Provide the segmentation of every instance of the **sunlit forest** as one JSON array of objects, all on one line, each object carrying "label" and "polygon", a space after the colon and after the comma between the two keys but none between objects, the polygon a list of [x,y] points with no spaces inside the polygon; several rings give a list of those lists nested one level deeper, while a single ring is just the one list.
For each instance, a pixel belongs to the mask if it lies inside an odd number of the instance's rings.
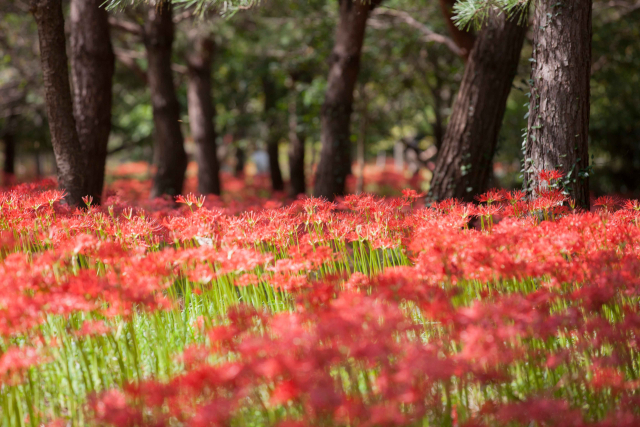
[{"label": "sunlit forest", "polygon": [[[213,5],[201,13],[188,4],[178,4],[173,14],[172,44],[168,46],[176,106],[171,118],[177,122],[188,161],[185,188],[173,193],[197,191],[199,120],[190,113],[189,85],[197,86],[193,62],[200,63],[209,77],[207,96],[211,105],[207,120],[213,122],[205,137],[215,142],[220,171],[231,186],[220,185],[221,193],[237,194],[237,186],[255,187],[263,197],[275,192],[313,194],[314,175],[321,156],[321,111],[325,96],[339,10],[335,2],[317,1],[294,3],[271,0],[249,8],[228,10]],[[392,1],[386,1],[371,12],[362,46],[361,66],[353,85],[352,113],[347,146],[352,164],[346,185],[350,193],[361,191],[392,194],[405,187],[428,191],[477,30],[461,31],[450,24],[452,1]],[[590,194],[638,195],[640,163],[640,109],[637,102],[640,36],[638,3],[631,1],[594,1],[590,82],[589,165],[592,169]],[[144,5],[122,5],[107,14],[109,24],[99,36],[105,48],[98,61],[104,73],[114,66],[111,80],[112,104],[106,151],[106,189],[126,191],[115,183],[124,176],[134,180],[128,190],[147,198],[155,166],[153,105],[143,27],[148,18]],[[0,34],[0,134],[3,144],[3,186],[57,176],[48,123],[36,24],[29,12],[29,1],[3,1]],[[479,138],[495,138],[495,149],[483,152],[484,162],[493,162],[488,178],[471,191],[476,195],[489,188],[522,188],[523,132],[526,128],[532,53],[532,30],[528,27],[497,135],[478,129]],[[290,154],[294,144],[303,153],[304,185],[291,185]],[[68,36],[73,19],[67,16],[65,27]],[[62,2],[65,15],[70,13],[69,1]],[[67,40],[69,56],[73,58],[69,36]]]},{"label": "sunlit forest", "polygon": [[635,427],[640,420],[640,0],[24,0],[0,0],[0,426],[252,426]]}]

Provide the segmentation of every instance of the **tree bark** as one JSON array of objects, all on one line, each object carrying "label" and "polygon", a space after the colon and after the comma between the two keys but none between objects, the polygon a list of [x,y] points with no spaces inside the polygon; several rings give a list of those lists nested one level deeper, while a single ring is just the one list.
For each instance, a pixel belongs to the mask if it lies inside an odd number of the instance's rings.
[{"label": "tree bark", "polygon": [[72,206],[79,206],[83,204],[82,197],[88,194],[84,173],[85,169],[81,147],[78,136],[73,111],[65,42],[64,21],[61,0],[33,0],[30,5],[31,11],[34,16],[38,29],[39,43],[44,83],[45,101],[52,143],[56,161],[59,187],[66,192],[65,201]]},{"label": "tree bark", "polygon": [[429,196],[429,200],[440,200],[452,197],[467,201],[473,200],[474,196],[484,191],[491,173],[493,156],[495,151],[497,140],[513,79],[516,73],[521,51],[527,28],[517,24],[517,18],[507,19],[505,15],[494,13],[489,19],[486,26],[479,34],[468,60],[461,85],[436,163]]},{"label": "tree bark", "polygon": [[74,94],[74,114],[78,136],[85,163],[85,174],[87,194],[93,197],[93,204],[100,204],[103,189],[107,146],[111,127],[112,81],[115,60],[111,42],[107,11],[101,5],[103,0],[72,0],[70,17],[71,25],[71,65]]},{"label": "tree bark", "polygon": [[235,172],[235,176],[238,178],[244,178],[244,174],[245,160],[246,162],[244,149],[238,146],[235,153],[236,157]]},{"label": "tree bark", "polygon": [[16,154],[15,150],[16,146],[16,128],[15,124],[17,117],[11,113],[5,120],[5,126],[1,134],[4,144],[3,185],[8,183],[4,180],[10,179],[15,173],[15,158]]},{"label": "tree bark", "polygon": [[144,43],[147,51],[148,67],[148,76],[154,120],[155,158],[157,168],[150,197],[157,197],[164,194],[176,195],[182,192],[187,163],[187,159],[180,124],[180,108],[176,95],[171,66],[172,47],[174,36],[174,24],[172,20],[172,7],[170,2],[164,1],[157,5],[150,5],[144,33]]},{"label": "tree bark", "polygon": [[330,57],[330,68],[326,92],[321,117],[321,140],[322,146],[321,155],[316,174],[314,190],[315,195],[325,197],[331,200],[336,196],[344,195],[346,178],[351,172],[351,153],[350,128],[355,86],[358,77],[362,49],[367,20],[371,9],[379,4],[380,0],[365,2],[358,0],[339,0],[339,18],[333,50]]},{"label": "tree bark", "polygon": [[592,19],[592,0],[579,0],[558,2],[546,0],[538,2],[534,19],[534,48],[531,78],[532,84],[525,161],[525,182],[527,191],[535,196],[542,185],[538,178],[539,171],[559,169],[565,173],[564,188],[580,207],[589,209],[588,152],[588,139],[590,104],[590,86]]},{"label": "tree bark", "polygon": [[362,104],[359,118],[360,124],[357,143],[357,164],[358,170],[355,193],[360,195],[364,190],[364,181],[365,159],[365,150],[366,136],[368,124],[368,102],[366,94],[366,85],[362,84],[360,88],[360,95]]},{"label": "tree bark", "polygon": [[41,179],[43,175],[43,169],[42,164],[41,153],[39,147],[36,147],[36,150],[34,154],[35,171],[36,179]]},{"label": "tree bark", "polygon": [[288,110],[289,118],[288,122],[289,128],[289,157],[290,179],[290,196],[295,199],[298,195],[306,193],[305,168],[305,135],[298,130],[297,91],[294,86],[291,90]]},{"label": "tree bark", "polygon": [[215,48],[213,40],[209,37],[197,36],[194,41],[195,52],[188,57],[188,109],[191,132],[196,146],[196,159],[198,166],[198,192],[202,194],[211,194],[220,195],[221,191],[214,119],[215,111],[212,100],[212,70],[211,66]]},{"label": "tree bark", "polygon": [[450,33],[452,38],[461,51],[461,55],[465,62],[467,61],[471,51],[472,51],[476,38],[473,32],[469,31],[465,31],[458,28],[452,20],[453,14],[453,7],[457,0],[440,0],[441,9],[444,16]]},{"label": "tree bark", "polygon": [[284,191],[284,183],[279,162],[279,141],[281,135],[278,128],[277,113],[278,90],[274,81],[270,75],[267,68],[262,78],[262,82],[264,95],[264,113],[266,117],[267,131],[267,150],[269,158],[269,164],[271,181],[273,191]]}]

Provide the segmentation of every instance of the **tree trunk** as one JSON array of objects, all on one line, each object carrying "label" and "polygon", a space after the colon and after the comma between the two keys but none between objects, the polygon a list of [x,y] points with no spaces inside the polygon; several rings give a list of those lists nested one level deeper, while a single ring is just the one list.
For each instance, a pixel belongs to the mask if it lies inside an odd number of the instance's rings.
[{"label": "tree trunk", "polygon": [[534,48],[531,77],[532,85],[525,162],[525,182],[527,191],[535,195],[541,186],[538,177],[539,171],[559,169],[565,173],[564,187],[579,206],[589,209],[588,154],[588,139],[590,104],[590,78],[592,22],[592,0],[578,0],[558,2],[548,0],[538,2],[534,20]]},{"label": "tree trunk", "polygon": [[526,31],[526,26],[518,25],[517,18],[508,20],[504,14],[499,15],[495,13],[489,18],[485,28],[480,32],[469,57],[459,92],[456,99],[441,149],[438,154],[429,196],[430,200],[440,200],[453,197],[467,201],[473,200],[474,196],[486,190],[487,181],[491,174],[492,161],[512,81],[515,76]]},{"label": "tree trunk", "polygon": [[61,0],[32,0],[31,5],[31,11],[34,16],[38,29],[39,43],[44,83],[45,102],[53,147],[57,166],[59,187],[66,192],[65,200],[68,204],[74,206],[82,205],[82,197],[88,194],[84,173],[85,169],[82,152],[76,128],[72,104],[65,42],[64,21]]},{"label": "tree trunk", "polygon": [[144,33],[144,43],[147,51],[148,67],[148,76],[154,120],[155,158],[157,168],[150,197],[157,197],[164,194],[176,195],[182,192],[187,163],[187,158],[183,144],[183,137],[180,126],[180,107],[176,96],[171,67],[172,45],[174,37],[174,24],[172,20],[172,7],[170,2],[164,1],[158,5],[150,5]]},{"label": "tree trunk", "polygon": [[16,133],[15,124],[17,116],[10,114],[5,120],[5,127],[2,133],[2,137],[4,144],[3,185],[6,185],[8,180],[11,180],[15,173],[15,158],[16,154],[15,150],[16,146],[16,139],[15,141]]},{"label": "tree trunk", "polygon": [[442,78],[439,76],[437,64],[434,63],[436,84],[432,91],[434,102],[434,113],[433,134],[434,136],[436,149],[439,151],[443,145],[444,137],[446,129],[444,125],[444,121],[442,114],[443,107],[442,106]]},{"label": "tree trunk", "polygon": [[71,0],[71,65],[74,94],[74,114],[78,136],[85,163],[85,174],[87,193],[92,196],[94,204],[100,204],[103,189],[107,146],[111,127],[112,81],[115,60],[111,42],[107,12],[101,5],[104,0]]},{"label": "tree trunk", "polygon": [[36,179],[39,180],[43,177],[43,172],[41,154],[39,147],[36,147],[36,150],[34,154],[35,167],[35,171]]},{"label": "tree trunk", "polygon": [[235,176],[238,178],[243,178],[244,176],[245,158],[245,154],[244,149],[238,146],[236,149],[236,155]]},{"label": "tree trunk", "polygon": [[462,30],[456,26],[452,20],[453,14],[453,7],[457,0],[440,0],[441,9],[447,23],[448,28],[452,38],[461,51],[461,55],[466,62],[472,50],[475,42],[475,37],[474,32]]},{"label": "tree trunk", "polygon": [[371,9],[380,3],[380,0],[365,2],[358,0],[339,0],[339,18],[333,50],[330,59],[330,68],[326,92],[321,117],[321,140],[322,146],[321,155],[316,174],[314,192],[316,196],[322,196],[332,200],[335,196],[344,195],[346,178],[351,172],[351,161],[350,120],[353,107],[354,89],[359,73],[361,53],[368,16]]},{"label": "tree trunk", "polygon": [[366,135],[368,124],[368,103],[366,95],[366,88],[365,84],[361,84],[360,90],[361,102],[362,102],[360,114],[360,125],[357,143],[357,161],[358,171],[356,185],[356,194],[361,194],[364,190],[364,180],[365,158],[365,149]]},{"label": "tree trunk", "polygon": [[297,95],[297,91],[294,86],[291,90],[289,105],[289,118],[288,122],[289,128],[289,157],[290,179],[290,196],[295,199],[298,195],[306,193],[305,170],[305,135],[298,130]]},{"label": "tree trunk", "polygon": [[264,96],[264,113],[266,117],[267,131],[267,150],[269,158],[269,164],[272,187],[273,191],[284,191],[284,183],[279,162],[279,147],[280,133],[278,128],[277,115],[277,111],[278,91],[275,83],[270,75],[267,69],[262,77],[262,81]]},{"label": "tree trunk", "polygon": [[195,52],[188,59],[188,109],[191,132],[196,146],[196,159],[198,166],[198,192],[202,194],[211,194],[220,195],[219,161],[217,156],[216,133],[214,122],[214,116],[215,112],[211,96],[212,87],[211,66],[215,47],[213,39],[199,36],[194,40]]}]

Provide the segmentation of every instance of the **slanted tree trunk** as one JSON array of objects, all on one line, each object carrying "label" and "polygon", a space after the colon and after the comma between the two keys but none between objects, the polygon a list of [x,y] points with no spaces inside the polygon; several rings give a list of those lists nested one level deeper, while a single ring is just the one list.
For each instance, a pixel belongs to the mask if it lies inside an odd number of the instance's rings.
[{"label": "slanted tree trunk", "polygon": [[442,146],[446,129],[442,115],[443,108],[442,103],[443,105],[442,89],[443,83],[437,68],[437,64],[435,64],[435,85],[432,89],[434,104],[433,106],[434,110],[433,137],[434,135],[436,149],[439,151]]},{"label": "slanted tree trunk", "polygon": [[289,157],[290,179],[290,196],[294,198],[301,194],[306,194],[305,169],[305,135],[298,130],[297,92],[294,86],[291,91],[288,110],[289,118],[288,122],[289,128]]},{"label": "slanted tree trunk", "polygon": [[565,189],[580,207],[589,209],[588,152],[588,139],[590,104],[590,79],[592,20],[592,0],[566,0],[561,2],[541,1],[537,3],[533,26],[534,30],[534,48],[531,78],[532,82],[525,164],[525,188],[534,195],[540,186],[538,175],[539,171],[559,169],[566,174]]},{"label": "slanted tree trunk", "polygon": [[212,100],[212,71],[211,66],[215,47],[212,39],[208,37],[197,36],[193,42],[196,50],[188,58],[188,109],[191,132],[196,146],[196,159],[198,166],[198,192],[202,194],[211,194],[220,195],[219,161],[217,156],[216,133],[214,122],[214,116],[215,112]]},{"label": "slanted tree trunk", "polygon": [[430,200],[440,200],[453,197],[468,201],[473,200],[474,196],[484,191],[492,171],[492,161],[512,81],[515,76],[527,27],[517,24],[517,18],[507,19],[504,14],[494,13],[480,32],[467,62],[464,75],[437,160],[429,196]]},{"label": "slanted tree trunk", "polygon": [[172,20],[172,7],[170,2],[164,1],[157,5],[150,4],[144,32],[144,43],[147,51],[148,67],[148,77],[154,121],[154,153],[157,169],[153,182],[151,197],[157,197],[164,194],[176,195],[182,192],[187,163],[187,158],[183,143],[183,137],[180,126],[180,108],[176,95],[171,66],[172,45],[174,37],[174,24]]},{"label": "slanted tree trunk", "polygon": [[93,204],[100,204],[103,189],[107,146],[111,127],[112,81],[115,60],[111,42],[107,11],[101,5],[103,0],[72,0],[70,17],[71,25],[71,65],[74,94],[74,114],[78,136],[84,159],[87,194],[93,197]]},{"label": "slanted tree trunk", "polygon": [[462,30],[456,26],[452,19],[453,15],[453,7],[457,0],[440,0],[440,6],[452,38],[461,51],[461,56],[466,62],[475,43],[475,38],[474,32]]},{"label": "slanted tree trunk", "polygon": [[277,104],[279,96],[276,84],[267,70],[263,76],[262,81],[264,96],[264,113],[266,118],[267,130],[267,150],[269,158],[269,164],[272,187],[273,191],[284,191],[284,183],[279,162],[279,142],[281,134],[278,128],[277,111]]},{"label": "slanted tree trunk", "polygon": [[65,200],[68,204],[74,206],[79,206],[83,204],[82,197],[88,194],[87,182],[85,178],[85,168],[82,151],[77,132],[73,111],[65,42],[64,21],[61,0],[32,0],[30,7],[38,28],[39,43],[44,83],[45,101],[52,143],[56,161],[59,187],[66,192]]},{"label": "slanted tree trunk", "polygon": [[367,20],[371,9],[379,4],[381,0],[362,1],[358,0],[339,0],[339,18],[333,50],[330,57],[330,68],[326,92],[321,117],[321,140],[322,146],[321,155],[316,174],[314,192],[316,196],[322,196],[332,200],[335,196],[344,195],[346,178],[351,172],[351,154],[350,127],[355,85],[358,77],[362,49]]}]

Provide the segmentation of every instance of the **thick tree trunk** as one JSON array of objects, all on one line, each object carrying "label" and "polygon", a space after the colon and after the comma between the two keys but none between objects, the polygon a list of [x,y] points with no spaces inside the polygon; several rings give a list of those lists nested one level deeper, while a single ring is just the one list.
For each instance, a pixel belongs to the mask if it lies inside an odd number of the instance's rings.
[{"label": "thick tree trunk", "polygon": [[93,204],[100,204],[103,189],[107,146],[111,127],[112,81],[115,60],[111,42],[107,11],[101,5],[103,0],[71,0],[71,52],[72,78],[74,89],[74,113],[77,131],[85,163],[85,176],[88,195],[93,196]]},{"label": "thick tree trunk", "polygon": [[57,166],[59,187],[66,192],[65,201],[72,206],[79,206],[83,204],[82,197],[88,194],[84,173],[85,169],[82,151],[77,132],[73,111],[69,79],[68,62],[65,43],[64,21],[61,0],[32,0],[31,5],[31,11],[35,18],[38,29],[40,53],[43,73],[45,101],[52,143]]},{"label": "thick tree trunk", "polygon": [[512,81],[515,76],[527,27],[518,25],[517,18],[507,20],[504,14],[490,16],[485,28],[479,34],[468,60],[461,85],[438,157],[429,195],[429,200],[440,200],[453,197],[468,201],[473,200],[474,196],[486,190],[487,181],[491,175],[492,161]]},{"label": "thick tree trunk", "polygon": [[543,170],[562,170],[566,176],[564,187],[579,206],[589,209],[588,165],[588,139],[590,104],[590,78],[592,22],[592,0],[577,0],[560,2],[545,0],[537,3],[533,26],[534,30],[534,48],[531,78],[532,82],[525,164],[525,181],[527,191],[535,195],[541,185],[537,174]]},{"label": "thick tree trunk", "polygon": [[264,113],[266,117],[267,131],[267,150],[269,158],[269,164],[272,187],[273,191],[284,191],[284,183],[279,162],[279,142],[281,133],[278,128],[277,111],[278,91],[275,83],[267,70],[263,76],[262,81],[264,96]]},{"label": "thick tree trunk", "polygon": [[453,14],[453,7],[457,0],[440,0],[441,9],[447,23],[448,28],[452,38],[461,51],[461,55],[466,62],[473,48],[475,41],[475,36],[473,32],[462,30],[456,26],[452,20]]},{"label": "thick tree trunk", "polygon": [[183,137],[180,126],[180,108],[176,95],[173,79],[171,65],[172,45],[174,37],[174,24],[172,20],[172,11],[171,2],[164,1],[158,5],[150,5],[144,33],[144,41],[147,52],[148,66],[148,80],[150,89],[154,120],[155,158],[157,169],[153,184],[151,196],[156,197],[164,194],[176,195],[182,192],[187,162],[187,158],[183,143]]},{"label": "thick tree trunk", "polygon": [[321,133],[322,151],[316,174],[314,192],[316,196],[322,196],[332,200],[335,196],[344,195],[346,178],[351,172],[351,158],[350,123],[353,106],[354,90],[360,67],[360,60],[367,20],[371,9],[380,3],[380,0],[374,0],[365,2],[358,0],[339,0],[339,18],[333,50],[330,59],[330,68],[326,93],[321,116]]},{"label": "thick tree trunk", "polygon": [[216,133],[214,123],[215,110],[213,105],[211,92],[212,88],[211,66],[215,47],[213,39],[199,36],[194,40],[195,52],[188,59],[188,109],[191,132],[196,146],[196,159],[198,166],[198,192],[202,194],[211,194],[220,195],[219,161],[217,156]]},{"label": "thick tree trunk", "polygon": [[299,131],[298,126],[297,99],[297,92],[295,86],[291,91],[288,110],[289,118],[288,122],[289,130],[289,157],[290,179],[290,196],[294,198],[301,194],[306,194],[305,167],[305,135]]}]

